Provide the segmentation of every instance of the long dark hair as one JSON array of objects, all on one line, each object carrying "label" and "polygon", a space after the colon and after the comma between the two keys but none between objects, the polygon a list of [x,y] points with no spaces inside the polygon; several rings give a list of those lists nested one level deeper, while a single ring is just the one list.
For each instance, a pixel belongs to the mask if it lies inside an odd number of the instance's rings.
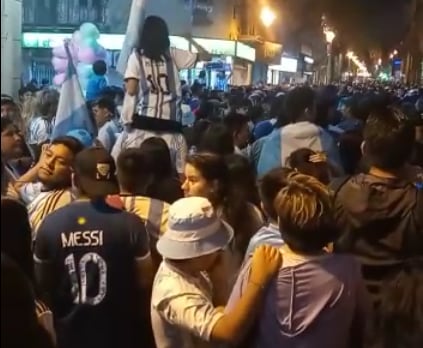
[{"label": "long dark hair", "polygon": [[150,16],[145,19],[144,25],[141,29],[139,37],[139,41],[137,47],[141,52],[145,56],[154,61],[163,61],[163,58],[168,59],[170,54],[168,52],[170,47],[169,32],[166,22],[160,17],[156,16]]},{"label": "long dark hair", "polygon": [[23,271],[18,266],[15,262],[2,253],[1,256],[1,347],[10,348],[18,347],[43,348],[53,348],[53,344],[48,334],[39,323],[36,315],[35,300],[31,285]]},{"label": "long dark hair", "polygon": [[188,156],[187,163],[191,165],[198,170],[207,182],[216,184],[208,198],[216,209],[222,209],[224,219],[233,227],[235,234],[235,245],[240,254],[244,255],[251,237],[256,231],[253,226],[249,212],[249,204],[243,196],[239,194],[238,186],[234,185],[232,181],[231,174],[224,156],[216,154],[203,152]]},{"label": "long dark hair", "polygon": [[143,157],[144,165],[151,170],[153,175],[157,179],[169,178],[170,177],[175,176],[176,172],[172,165],[171,156],[170,150],[167,144],[162,138],[158,137],[152,137],[147,139],[141,144],[140,148],[140,152]]},{"label": "long dark hair", "polygon": [[329,175],[329,168],[327,163],[325,162],[314,163],[310,161],[310,156],[317,154],[317,152],[307,148],[301,148],[291,153],[287,160],[287,164],[288,164],[290,168],[297,170],[301,173],[307,175],[314,177],[324,184],[328,184],[330,180]]},{"label": "long dark hair", "polygon": [[18,201],[10,198],[2,197],[1,200],[1,229],[0,233],[1,237],[1,252],[5,254],[17,264],[31,282],[33,286],[35,285],[33,256],[31,248],[32,241],[31,228],[26,207]]}]

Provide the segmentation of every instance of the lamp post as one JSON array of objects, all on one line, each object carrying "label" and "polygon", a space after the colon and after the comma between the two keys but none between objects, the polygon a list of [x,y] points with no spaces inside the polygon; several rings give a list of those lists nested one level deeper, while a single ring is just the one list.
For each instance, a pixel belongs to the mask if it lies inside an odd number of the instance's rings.
[{"label": "lamp post", "polygon": [[260,17],[261,21],[265,27],[269,27],[272,25],[276,18],[276,15],[274,11],[270,8],[266,6],[264,7],[263,7],[260,13]]},{"label": "lamp post", "polygon": [[332,45],[334,38],[335,40],[336,34],[331,29],[327,28],[325,28],[324,32],[327,45],[327,82],[329,85],[332,81],[333,64]]}]

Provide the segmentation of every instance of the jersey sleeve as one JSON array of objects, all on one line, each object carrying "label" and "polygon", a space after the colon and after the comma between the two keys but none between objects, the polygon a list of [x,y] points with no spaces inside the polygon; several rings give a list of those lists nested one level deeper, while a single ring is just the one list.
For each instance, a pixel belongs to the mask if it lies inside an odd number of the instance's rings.
[{"label": "jersey sleeve", "polygon": [[206,297],[199,293],[185,293],[174,297],[161,302],[157,309],[164,318],[167,321],[188,331],[192,334],[206,341],[209,341],[213,329],[217,322],[222,318],[224,314],[214,307],[211,301],[209,301]]},{"label": "jersey sleeve", "polygon": [[34,258],[35,263],[49,263],[52,258],[52,254],[50,248],[50,244],[49,240],[50,234],[49,230],[51,225],[49,219],[46,219],[40,226],[37,233],[35,241]]},{"label": "jersey sleeve", "polygon": [[184,50],[183,50],[176,48],[171,48],[170,52],[176,66],[177,66],[178,70],[189,69],[193,68],[197,60],[198,55],[195,53]]},{"label": "jersey sleeve", "polygon": [[141,71],[140,62],[136,53],[137,52],[132,52],[130,56],[129,57],[126,69],[124,78],[125,80],[130,79],[135,79],[140,80],[141,78]]},{"label": "jersey sleeve", "polygon": [[135,259],[144,259],[150,255],[150,250],[149,241],[144,221],[134,214],[128,213],[130,216],[131,235],[131,244]]},{"label": "jersey sleeve", "polygon": [[179,134],[175,135],[175,141],[174,145],[175,151],[175,159],[174,161],[176,169],[179,175],[184,173],[185,164],[186,162],[186,158],[188,155],[188,147],[185,139],[183,135]]}]

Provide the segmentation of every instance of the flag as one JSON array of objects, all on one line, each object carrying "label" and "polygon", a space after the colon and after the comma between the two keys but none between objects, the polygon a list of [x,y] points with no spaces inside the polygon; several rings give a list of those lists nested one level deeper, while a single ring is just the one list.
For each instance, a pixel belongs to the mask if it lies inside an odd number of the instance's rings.
[{"label": "flag", "polygon": [[143,23],[145,16],[145,2],[149,0],[132,0],[132,2],[129,16],[125,38],[123,46],[120,53],[116,69],[121,75],[124,75],[129,57],[132,51],[136,45],[139,38],[140,29]]},{"label": "flag", "polygon": [[68,43],[65,43],[65,47],[68,60],[68,65],[66,74],[66,78],[62,85],[54,126],[52,134],[52,139],[65,135],[72,130],[83,129],[89,132],[94,137],[97,133],[97,129],[94,121],[90,116],[82,90],[80,85],[75,67],[69,50]]}]

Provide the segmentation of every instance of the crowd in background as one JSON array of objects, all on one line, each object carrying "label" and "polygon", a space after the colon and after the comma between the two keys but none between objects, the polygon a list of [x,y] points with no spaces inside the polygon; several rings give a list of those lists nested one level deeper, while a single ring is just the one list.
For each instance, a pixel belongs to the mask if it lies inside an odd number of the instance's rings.
[{"label": "crowd in background", "polygon": [[[50,139],[60,95],[55,89],[34,82],[20,91],[20,101],[1,96],[1,155],[2,347],[131,347],[184,348],[224,346],[247,347],[422,348],[423,344],[423,90],[409,86],[372,82],[314,86],[258,86],[234,87],[228,92],[209,90],[199,81],[181,84],[181,114],[177,122],[172,119],[172,100],[165,106],[168,95],[161,84],[154,100],[155,107],[132,100],[144,82],[135,52],[128,64],[125,89],[104,85],[87,104],[99,131],[96,137],[79,128],[63,136]],[[150,128],[125,120],[125,112],[138,115]],[[146,118],[158,119],[158,104],[166,122],[155,123]],[[179,67],[189,63],[176,54],[172,56]]]}]

